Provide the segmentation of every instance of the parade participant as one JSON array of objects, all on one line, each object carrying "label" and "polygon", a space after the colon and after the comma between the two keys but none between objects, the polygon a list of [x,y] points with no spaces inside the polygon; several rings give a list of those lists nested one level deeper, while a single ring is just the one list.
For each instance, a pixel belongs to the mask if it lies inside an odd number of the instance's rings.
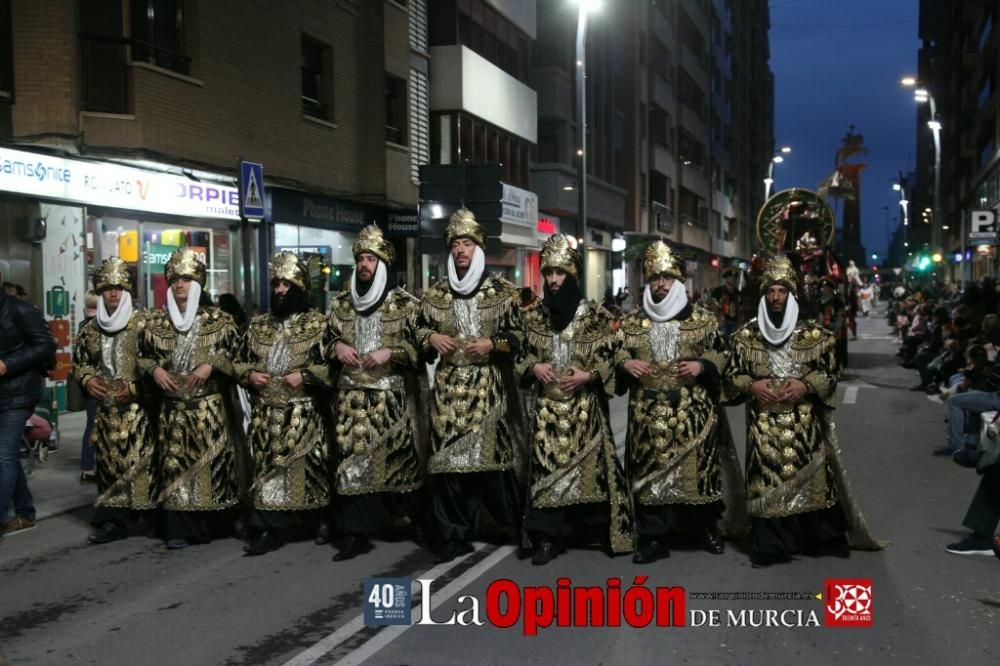
[{"label": "parade participant", "polygon": [[687,303],[685,263],[663,241],[655,241],[645,250],[642,267],[646,283],[642,305],[624,318],[621,328],[621,347],[616,356],[620,394],[627,388],[630,396],[626,451],[628,476],[635,505],[638,548],[632,561],[647,564],[670,554],[664,537],[678,525],[689,524],[709,553],[722,553],[725,547],[717,524],[724,508],[717,428],[729,426],[719,418],[718,400],[722,373],[727,360],[727,350],[716,317],[704,308]]},{"label": "parade participant", "polygon": [[449,250],[448,278],[435,284],[424,295],[417,324],[417,339],[421,351],[440,357],[435,376],[431,412],[432,451],[428,466],[432,484],[432,514],[436,535],[431,535],[443,542],[437,557],[443,562],[473,550],[468,541],[477,528],[482,504],[498,526],[518,532],[522,502],[513,468],[523,445],[523,418],[511,371],[512,356],[518,352],[522,332],[517,288],[504,279],[485,275],[485,251],[486,233],[470,211],[462,209],[451,216],[444,238]]},{"label": "parade participant", "polygon": [[89,544],[103,544],[127,537],[130,513],[155,509],[157,492],[153,465],[154,443],[146,407],[142,402],[141,372],[138,363],[140,339],[144,331],[144,317],[134,310],[131,295],[133,284],[128,265],[117,256],[102,262],[93,279],[98,296],[97,315],[80,329],[74,351],[73,376],[97,403],[91,440],[95,453],[97,492],[91,523],[94,528],[87,540]]},{"label": "parade participant", "polygon": [[140,344],[140,366],[162,391],[162,402],[158,411],[158,469],[159,501],[164,511],[165,546],[169,549],[179,549],[198,542],[206,542],[226,528],[233,517],[229,510],[237,505],[239,484],[236,446],[232,432],[233,421],[230,414],[232,363],[238,337],[232,317],[213,306],[203,290],[206,277],[206,266],[192,249],[184,247],[172,253],[165,267],[168,309],[149,312],[146,316],[146,330]]},{"label": "parade participant", "polygon": [[839,286],[829,277],[824,277],[819,280],[820,294],[818,304],[818,317],[824,329],[833,333],[836,341],[836,351],[838,363],[841,368],[847,367],[847,328],[846,323],[847,309],[843,300],[837,292]]},{"label": "parade participant", "polygon": [[353,246],[355,265],[350,291],[338,295],[329,314],[330,344],[329,355],[339,367],[334,401],[337,451],[335,479],[337,496],[334,506],[334,523],[340,538],[334,561],[348,560],[372,549],[368,536],[378,524],[374,518],[381,513],[408,517],[418,531],[422,528],[424,506],[420,454],[425,449],[426,417],[420,413],[421,379],[425,379],[412,336],[412,327],[420,302],[402,288],[387,288],[387,273],[395,258],[395,249],[376,225],[364,227]]},{"label": "parade participant", "polygon": [[748,507],[752,520],[752,563],[756,568],[786,561],[795,553],[849,555],[848,548],[875,549],[882,547],[868,531],[864,518],[854,503],[842,467],[832,419],[840,367],[835,354],[835,336],[815,322],[799,319],[797,297],[798,277],[786,257],[776,257],[767,263],[760,286],[764,292],[756,316],[733,335],[731,357],[726,376],[726,389],[731,396],[747,398],[747,447],[746,466]]},{"label": "parade participant", "polygon": [[249,556],[259,555],[275,550],[296,533],[316,526],[320,517],[317,510],[326,509],[330,500],[328,469],[329,448],[321,397],[329,387],[329,370],[326,362],[324,340],[326,333],[325,315],[309,308],[308,290],[309,280],[307,268],[300,258],[292,252],[277,252],[269,263],[269,275],[272,292],[270,312],[254,317],[243,336],[234,366],[239,383],[250,392],[251,414],[249,441],[253,457],[253,481],[249,492],[252,509],[249,520],[250,538],[244,550]]},{"label": "parade participant", "polygon": [[739,327],[741,310],[740,303],[740,293],[737,288],[738,271],[733,268],[727,268],[722,272],[723,284],[712,290],[711,297],[718,304],[719,312],[719,324],[726,339]]},{"label": "parade participant", "polygon": [[524,311],[525,339],[515,369],[523,384],[532,387],[536,393],[532,434],[529,507],[524,527],[534,545],[532,564],[545,565],[563,549],[564,539],[572,534],[588,542],[596,537],[612,555],[632,551],[632,520],[628,490],[616,452],[608,414],[608,398],[613,395],[615,339],[612,315],[602,307],[583,298],[578,281],[580,257],[563,234],[550,236],[541,249],[540,266],[544,279],[544,298]]}]

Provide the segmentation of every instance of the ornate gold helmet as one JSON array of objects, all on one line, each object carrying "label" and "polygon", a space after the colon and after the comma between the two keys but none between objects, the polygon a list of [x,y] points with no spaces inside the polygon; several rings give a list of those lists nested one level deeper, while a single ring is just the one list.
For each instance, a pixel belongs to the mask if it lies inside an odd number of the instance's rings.
[{"label": "ornate gold helmet", "polygon": [[287,251],[280,251],[273,256],[269,264],[269,275],[270,281],[284,280],[304,290],[308,288],[309,283],[307,266],[297,254]]},{"label": "ornate gold helmet", "polygon": [[761,288],[765,290],[770,286],[776,284],[780,284],[784,286],[793,294],[797,293],[798,276],[790,260],[785,255],[780,255],[770,259],[765,266],[761,278]]},{"label": "ornate gold helmet", "polygon": [[98,292],[111,287],[120,287],[125,290],[132,290],[132,275],[126,262],[119,257],[115,256],[104,261],[94,275],[95,290]]},{"label": "ornate gold helmet", "polygon": [[567,236],[563,234],[556,234],[551,236],[544,242],[540,254],[540,269],[543,273],[546,269],[561,269],[566,273],[575,277],[579,276],[580,253],[571,245]]},{"label": "ornate gold helmet", "polygon": [[476,220],[474,214],[470,211],[463,208],[455,212],[450,218],[446,230],[445,236],[446,244],[450,247],[452,242],[457,239],[465,237],[470,239],[482,248],[485,248],[486,239],[487,235],[485,230]]},{"label": "ornate gold helmet", "polygon": [[395,249],[391,242],[385,239],[382,231],[377,225],[373,224],[367,226],[361,230],[357,239],[352,246],[353,254],[356,259],[359,254],[366,253],[370,253],[385,263],[387,267],[391,266],[395,257]]},{"label": "ornate gold helmet", "polygon": [[176,280],[183,277],[196,281],[203,287],[205,286],[207,271],[205,264],[201,261],[197,253],[187,246],[173,252],[165,267],[165,274],[168,284],[172,284]]},{"label": "ornate gold helmet", "polygon": [[682,281],[686,281],[686,262],[662,240],[656,240],[648,245],[643,256],[643,273],[647,282],[657,275],[664,274]]}]

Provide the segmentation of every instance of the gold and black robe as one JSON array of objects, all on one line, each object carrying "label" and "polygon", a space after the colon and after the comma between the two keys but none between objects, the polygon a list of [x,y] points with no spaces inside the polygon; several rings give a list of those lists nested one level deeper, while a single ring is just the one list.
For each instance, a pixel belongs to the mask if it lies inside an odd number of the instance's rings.
[{"label": "gold and black robe", "polygon": [[[431,407],[431,452],[428,468],[430,474],[512,470],[523,437],[520,431],[522,425],[513,414],[520,414],[517,396],[509,394],[510,384],[503,375],[508,372],[512,353],[516,353],[521,337],[521,325],[517,287],[504,279],[490,276],[484,279],[476,292],[468,297],[453,295],[447,281],[440,282],[427,291],[422,302],[416,326],[417,342],[423,352],[432,351],[429,341],[431,334],[438,333],[456,338],[459,351],[440,359],[436,370]],[[492,338],[495,348],[489,358],[478,358],[464,352],[466,344],[480,337]]]},{"label": "gold and black robe", "polygon": [[[757,530],[758,519],[777,520],[836,508],[834,522],[846,529],[849,544],[854,548],[873,549],[882,547],[871,535],[860,511],[853,500],[842,466],[833,417],[836,399],[836,386],[841,371],[836,352],[836,336],[812,320],[799,321],[787,341],[777,347],[764,340],[755,317],[733,335],[730,363],[726,373],[726,392],[732,398],[746,398],[747,433],[746,480],[748,510]],[[751,394],[750,387],[754,381],[765,379],[771,382],[774,392],[781,393],[787,378],[799,379],[806,384],[807,392],[803,400],[796,404],[761,405]]]},{"label": "gold and black robe", "polygon": [[95,377],[104,382],[112,393],[127,386],[129,396],[120,402],[111,396],[97,401],[91,441],[95,452],[98,495],[94,506],[116,509],[145,510],[155,508],[157,492],[154,470],[154,440],[147,411],[142,399],[143,387],[138,361],[140,339],[144,332],[145,323],[142,313],[133,313],[126,327],[115,333],[105,333],[93,318],[80,329],[74,351],[73,377],[83,385]]},{"label": "gold and black robe", "polygon": [[[716,316],[702,307],[687,307],[675,319],[665,322],[652,321],[641,307],[624,318],[620,328],[621,345],[616,357],[619,380],[629,387],[629,413],[626,446],[627,469],[631,490],[636,503],[645,506],[680,504],[703,505],[723,499],[717,431],[720,426],[718,399],[721,375],[729,356]],[[637,380],[620,368],[627,360],[641,360],[653,365],[655,371]],[[700,361],[704,370],[696,380],[685,381],[677,375],[680,361]]]},{"label": "gold and black robe", "polygon": [[[234,371],[233,360],[238,340],[237,328],[231,316],[215,307],[200,306],[192,328],[186,334],[176,331],[166,310],[147,313],[146,329],[140,345],[140,366],[150,378],[157,367],[171,373],[181,388],[176,394],[164,394],[158,416],[158,477],[161,506],[168,511],[217,511],[235,506],[239,499],[235,444],[228,407]],[[206,382],[196,389],[187,388],[187,378],[193,370],[206,363],[212,366],[212,374]]]},{"label": "gold and black robe", "polygon": [[[253,458],[254,479],[250,489],[250,499],[255,509],[265,511],[299,511],[327,507],[330,497],[328,466],[328,439],[322,401],[329,386],[329,372],[325,354],[326,319],[323,314],[310,310],[280,319],[269,313],[254,317],[242,339],[234,366],[238,380],[249,392],[251,404],[250,446]],[[264,388],[257,390],[248,382],[251,372],[269,373],[271,379]],[[297,389],[291,389],[280,378],[297,371],[302,373],[303,385]]]},{"label": "gold and black robe", "polygon": [[[361,314],[355,309],[349,293],[341,293],[334,302],[329,317],[328,357],[339,369],[335,384],[335,439],[337,454],[335,478],[337,494],[342,496],[378,493],[407,493],[422,486],[420,453],[425,449],[426,419],[419,412],[427,407],[416,402],[427,393],[421,388],[422,378],[418,372],[418,354],[414,345],[412,328],[420,302],[404,290],[397,288],[388,292],[379,305]],[[340,366],[335,351],[336,342],[342,342],[354,348],[362,359],[373,352],[387,347],[393,353],[387,364],[371,369]]]},{"label": "gold and black robe", "polygon": [[[633,548],[631,507],[627,484],[617,455],[609,419],[608,400],[614,393],[615,380],[614,365],[616,343],[612,316],[606,309],[587,301],[581,302],[571,322],[558,334],[553,330],[547,310],[541,300],[522,311],[525,328],[524,344],[515,366],[515,372],[535,393],[531,448],[529,528],[532,522],[530,511],[597,504],[607,506],[607,543],[613,553],[629,552]],[[542,386],[533,376],[532,367],[537,363],[551,363],[556,376],[566,376],[574,368],[597,375],[596,379],[572,394],[565,393],[554,383]]]}]

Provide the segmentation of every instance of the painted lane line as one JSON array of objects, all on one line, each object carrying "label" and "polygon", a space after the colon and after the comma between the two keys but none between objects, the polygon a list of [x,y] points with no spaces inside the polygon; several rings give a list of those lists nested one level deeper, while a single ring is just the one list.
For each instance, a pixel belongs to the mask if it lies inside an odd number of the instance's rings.
[{"label": "painted lane line", "polygon": [[[317,661],[353,635],[365,628],[364,614],[362,613],[287,662],[283,666],[309,666]],[[411,598],[419,588],[417,578],[438,578],[454,567],[459,565],[474,554],[484,548],[487,544],[478,544],[473,552],[447,562],[439,564],[419,576],[414,577],[414,581],[411,586]]]},{"label": "painted lane line", "polygon": [[[505,546],[500,548],[469,569],[442,589],[434,593],[431,611],[435,610],[445,601],[449,599],[503,560],[515,551],[515,546]],[[388,626],[371,639],[336,662],[334,666],[356,666],[363,663],[414,625],[396,625]],[[430,576],[421,576],[422,579]]]},{"label": "painted lane line", "polygon": [[846,386],[843,402],[845,404],[855,404],[857,399],[858,390],[859,386]]}]

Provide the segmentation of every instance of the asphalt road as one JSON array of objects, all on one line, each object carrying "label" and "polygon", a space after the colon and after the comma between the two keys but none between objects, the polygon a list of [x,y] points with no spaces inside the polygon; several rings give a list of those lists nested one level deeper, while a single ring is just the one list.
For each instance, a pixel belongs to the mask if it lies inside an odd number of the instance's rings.
[{"label": "asphalt road", "polygon": [[[883,552],[854,552],[849,559],[805,558],[767,569],[751,569],[745,543],[730,543],[725,554],[714,556],[695,549],[674,549],[669,559],[641,568],[627,557],[609,558],[597,550],[573,550],[541,569],[516,558],[509,547],[480,543],[477,552],[459,561],[437,566],[429,554],[406,541],[378,541],[370,555],[334,564],[330,548],[297,542],[261,558],[246,558],[234,539],[172,552],[142,535],[101,547],[86,547],[88,510],[82,509],[43,520],[34,531],[9,536],[0,549],[0,654],[11,664],[322,664],[345,663],[398,664],[617,664],[621,663],[814,664],[883,663],[891,659],[920,663],[986,664],[990,660],[1000,607],[996,558],[948,555],[943,546],[965,534],[960,522],[978,480],[975,473],[929,453],[944,442],[944,407],[906,389],[917,381],[914,373],[897,367],[884,320],[861,321],[860,340],[851,344],[851,363],[838,390],[837,425],[846,468],[856,496],[874,532],[892,544]],[[508,629],[491,626],[486,613],[487,586],[504,578],[515,582],[527,599],[529,586],[555,586],[558,577],[570,578],[572,586],[604,586],[609,578],[620,578],[624,593],[638,576],[648,576],[644,586],[685,588],[684,626],[608,627],[538,627],[536,636],[525,635],[524,617]],[[431,601],[418,594],[412,620],[421,618],[420,603],[433,603],[432,619],[443,624],[458,610],[469,621],[476,596],[483,625],[366,627],[362,618],[361,578],[371,576],[435,579]],[[872,580],[871,627],[824,627],[824,581],[835,578]],[[703,593],[798,593],[798,599],[707,599]],[[612,423],[620,442],[625,430],[625,401],[615,400]],[[742,408],[729,412],[740,455],[743,451]],[[716,610],[720,626],[690,626],[711,617]],[[768,613],[780,626],[749,626],[768,622]]]}]

